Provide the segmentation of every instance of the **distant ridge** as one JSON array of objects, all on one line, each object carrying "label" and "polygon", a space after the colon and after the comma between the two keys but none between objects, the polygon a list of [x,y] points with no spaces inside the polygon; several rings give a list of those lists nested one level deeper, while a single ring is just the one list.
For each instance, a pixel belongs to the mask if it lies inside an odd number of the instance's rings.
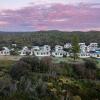
[{"label": "distant ridge", "polygon": [[51,30],[47,31],[43,31],[27,32],[7,32],[1,31],[0,34],[0,46],[4,45],[3,46],[9,45],[8,46],[13,43],[17,43],[17,44],[25,46],[26,45],[31,45],[29,46],[36,45],[42,45],[47,44],[53,46],[58,44],[59,45],[63,45],[67,42],[71,42],[72,37],[75,33],[76,34],[79,36],[80,42],[86,42],[84,43],[88,44],[92,42],[96,42],[100,44],[100,31],[89,31],[85,32],[79,31],[71,31],[73,32],[65,31],[54,30]]},{"label": "distant ridge", "polygon": [[0,33],[30,33],[43,32],[70,32],[68,33],[76,32],[74,33],[79,32],[85,33],[88,32],[86,33],[91,32],[100,32],[100,31],[93,30],[87,31],[66,31],[54,30],[45,30],[47,31],[43,30],[39,30],[41,31],[0,31]]}]

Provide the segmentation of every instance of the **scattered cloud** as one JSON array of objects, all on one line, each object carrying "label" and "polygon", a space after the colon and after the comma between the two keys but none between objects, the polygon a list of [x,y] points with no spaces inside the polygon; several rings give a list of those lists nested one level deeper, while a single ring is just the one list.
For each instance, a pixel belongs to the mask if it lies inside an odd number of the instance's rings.
[{"label": "scattered cloud", "polygon": [[[100,27],[100,10],[99,3],[95,3],[87,4],[81,3],[78,5],[69,4],[65,4],[58,2],[60,3],[54,3],[51,5],[35,5],[33,4],[29,6],[14,10],[8,9],[0,11],[0,30],[5,30],[3,29],[9,30],[7,29],[12,30],[18,31],[23,30],[29,31],[40,30],[48,30],[52,29],[65,30],[80,30],[97,29],[99,30],[100,28],[97,27]],[[49,4],[49,1],[47,0],[48,2]],[[64,0],[63,0],[64,2],[66,1]],[[42,1],[44,0],[40,0]],[[62,0],[58,0],[60,1]]]}]

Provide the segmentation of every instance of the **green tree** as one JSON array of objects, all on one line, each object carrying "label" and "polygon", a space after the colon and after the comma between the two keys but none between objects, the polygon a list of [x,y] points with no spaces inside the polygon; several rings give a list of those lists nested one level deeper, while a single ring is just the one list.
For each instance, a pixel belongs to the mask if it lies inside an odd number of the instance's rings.
[{"label": "green tree", "polygon": [[74,59],[74,61],[78,58],[78,54],[80,49],[79,50],[79,46],[78,42],[79,44],[79,39],[77,35],[73,35],[72,40],[72,55]]},{"label": "green tree", "polygon": [[16,56],[18,55],[18,52],[14,50],[11,50],[10,53],[11,55]]}]

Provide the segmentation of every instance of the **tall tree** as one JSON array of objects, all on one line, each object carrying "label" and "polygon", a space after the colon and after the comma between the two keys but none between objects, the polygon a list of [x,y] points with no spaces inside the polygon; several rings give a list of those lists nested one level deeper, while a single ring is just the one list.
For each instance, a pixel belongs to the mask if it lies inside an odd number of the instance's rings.
[{"label": "tall tree", "polygon": [[78,42],[79,44],[79,39],[77,35],[73,35],[72,40],[72,50],[74,61],[78,58],[78,54],[80,50],[79,46]]}]

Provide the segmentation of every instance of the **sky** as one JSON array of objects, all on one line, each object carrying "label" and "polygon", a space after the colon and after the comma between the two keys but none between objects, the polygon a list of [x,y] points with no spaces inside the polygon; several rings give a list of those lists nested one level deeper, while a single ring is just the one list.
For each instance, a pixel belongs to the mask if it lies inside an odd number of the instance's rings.
[{"label": "sky", "polygon": [[70,31],[84,31],[95,30],[100,31],[100,0],[0,0],[0,31],[32,31],[49,30],[53,30]]}]

